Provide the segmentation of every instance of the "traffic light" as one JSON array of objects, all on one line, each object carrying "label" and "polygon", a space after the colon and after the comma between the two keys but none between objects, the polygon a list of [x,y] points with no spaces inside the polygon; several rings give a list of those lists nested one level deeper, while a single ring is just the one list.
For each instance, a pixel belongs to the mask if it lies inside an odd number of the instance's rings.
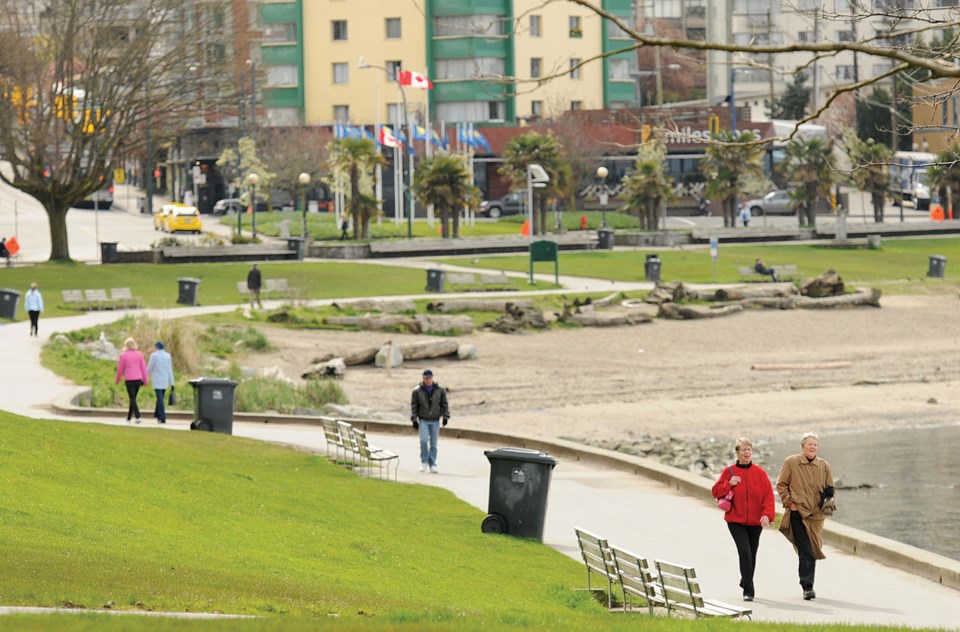
[{"label": "traffic light", "polygon": [[708,119],[708,129],[711,137],[719,135],[720,129],[720,119],[718,115],[711,115]]}]

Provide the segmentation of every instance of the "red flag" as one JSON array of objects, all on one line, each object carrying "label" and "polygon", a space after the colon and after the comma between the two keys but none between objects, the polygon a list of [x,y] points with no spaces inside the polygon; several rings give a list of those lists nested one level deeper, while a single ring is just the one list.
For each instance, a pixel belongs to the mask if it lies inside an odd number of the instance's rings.
[{"label": "red flag", "polygon": [[412,87],[425,90],[434,88],[431,80],[425,76],[415,71],[405,71],[401,70],[398,74],[398,80],[400,85]]},{"label": "red flag", "polygon": [[391,128],[384,126],[380,127],[380,136],[379,141],[383,146],[394,148],[402,146],[402,144],[399,140],[393,133]]}]

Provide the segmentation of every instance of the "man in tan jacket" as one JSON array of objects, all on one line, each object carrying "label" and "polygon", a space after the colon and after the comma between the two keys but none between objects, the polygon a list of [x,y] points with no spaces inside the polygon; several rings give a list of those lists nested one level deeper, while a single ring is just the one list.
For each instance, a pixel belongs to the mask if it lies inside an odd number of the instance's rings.
[{"label": "man in tan jacket", "polygon": [[825,558],[822,549],[822,534],[825,516],[823,509],[824,499],[833,497],[834,485],[830,464],[818,457],[819,441],[815,433],[806,433],[801,440],[801,453],[787,457],[784,462],[777,481],[777,490],[782,502],[784,512],[779,529],[794,546],[799,558],[799,577],[805,601],[816,598],[814,587],[816,560]]}]

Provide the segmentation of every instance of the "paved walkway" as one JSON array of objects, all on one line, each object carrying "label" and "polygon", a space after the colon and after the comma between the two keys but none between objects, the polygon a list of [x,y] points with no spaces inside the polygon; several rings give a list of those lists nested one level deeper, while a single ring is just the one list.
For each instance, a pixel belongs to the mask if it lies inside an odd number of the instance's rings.
[{"label": "paved walkway", "polygon": [[[663,485],[631,475],[562,459],[554,471],[546,522],[545,543],[574,558],[578,558],[572,527],[579,526],[606,536],[610,541],[640,554],[695,566],[707,596],[733,603],[740,603],[735,549],[718,510],[706,502],[678,494]],[[761,541],[754,620],[814,623],[860,623],[956,629],[960,620],[960,591],[827,547],[827,559],[819,564],[816,601],[804,602],[796,578],[797,561],[789,544],[778,534],[768,529]],[[39,366],[41,343],[50,333],[113,321],[118,313],[93,313],[78,317],[40,320],[42,339],[29,338],[25,321],[0,327],[0,343],[5,359],[0,368],[4,388],[0,394],[0,408],[35,418],[52,418],[50,402],[74,395],[80,389]],[[482,451],[503,446],[442,438],[440,452],[440,474],[419,474],[418,442],[412,431],[406,435],[375,435],[374,442],[401,455],[400,480],[444,487],[485,512],[487,502],[489,467]],[[241,436],[326,450],[322,430],[311,426],[285,426],[237,423],[234,432]],[[170,310],[158,313],[177,317],[233,308],[227,305]],[[170,423],[170,430],[186,430],[185,423]],[[114,418],[101,423],[124,424]]]}]

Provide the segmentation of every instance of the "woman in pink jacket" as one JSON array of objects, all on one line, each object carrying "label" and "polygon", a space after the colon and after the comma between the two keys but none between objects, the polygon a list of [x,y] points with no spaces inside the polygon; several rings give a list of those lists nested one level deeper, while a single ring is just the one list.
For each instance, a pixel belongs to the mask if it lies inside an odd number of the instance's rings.
[{"label": "woman in pink jacket", "polygon": [[149,378],[145,360],[137,345],[136,341],[131,337],[124,341],[124,350],[119,357],[115,383],[119,384],[122,378],[125,382],[129,400],[129,405],[126,422],[130,423],[131,418],[135,417],[135,423],[140,424],[142,421],[140,411],[137,404],[137,395],[141,386],[149,382]]}]

